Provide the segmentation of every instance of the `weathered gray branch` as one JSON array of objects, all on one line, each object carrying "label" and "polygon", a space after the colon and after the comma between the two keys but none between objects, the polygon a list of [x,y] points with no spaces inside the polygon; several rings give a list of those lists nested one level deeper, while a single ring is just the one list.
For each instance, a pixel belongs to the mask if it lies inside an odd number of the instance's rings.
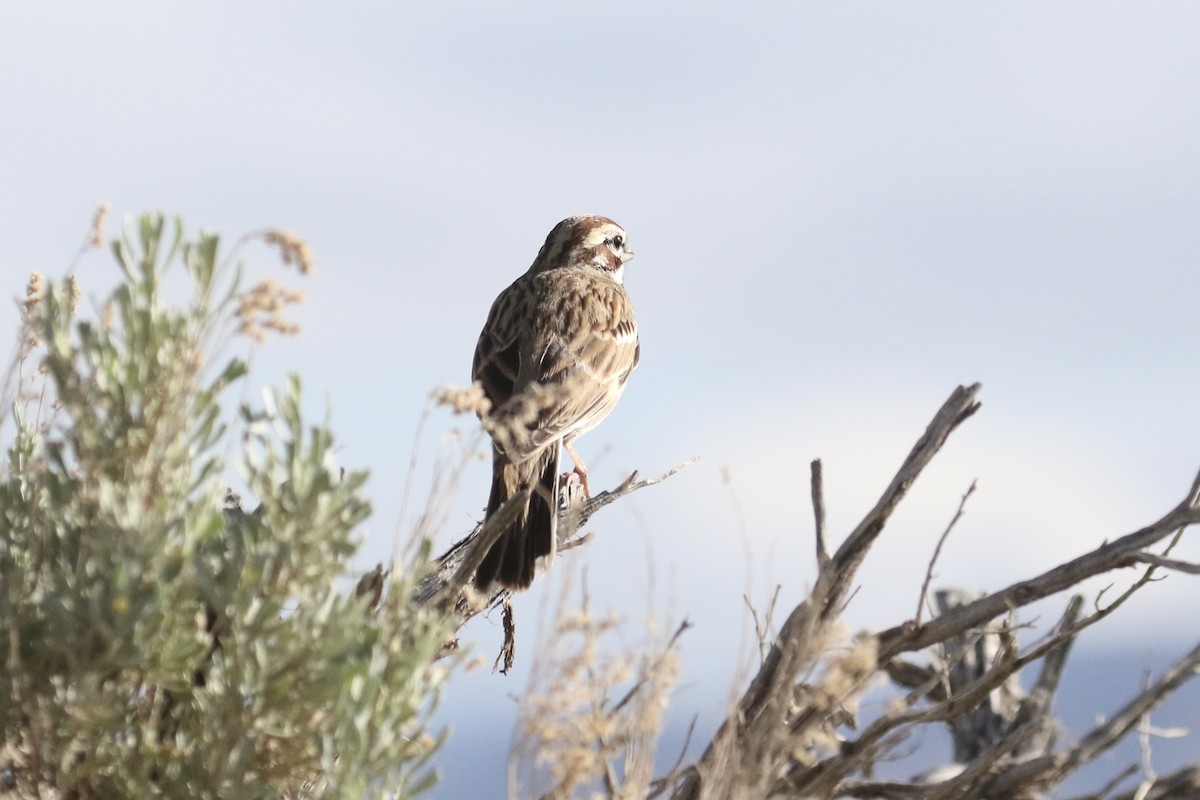
[{"label": "weathered gray branch", "polygon": [[999,797],[1014,796],[1017,790],[1031,786],[1048,786],[1053,785],[1115,744],[1137,725],[1139,719],[1163,701],[1188,680],[1196,676],[1200,667],[1200,645],[1197,645],[1171,667],[1156,681],[1105,722],[1080,739],[1076,745],[1063,752],[1015,765],[996,776],[988,788]]},{"label": "weathered gray branch", "polygon": [[880,633],[880,659],[885,660],[905,652],[919,650],[981,625],[993,618],[1070,588],[1091,577],[1149,559],[1140,551],[1174,534],[1182,528],[1200,522],[1200,510],[1194,504],[1194,494],[1190,492],[1187,499],[1155,523],[1097,548],[1086,554],[1052,569],[1034,578],[1016,583],[923,625],[909,622]]},{"label": "weathered gray branch", "polygon": [[828,569],[822,571],[817,582],[826,584],[820,593],[824,601],[823,615],[827,617],[835,612],[844,599],[858,568],[871,546],[882,532],[884,525],[916,479],[930,462],[954,430],[982,406],[976,399],[982,387],[978,382],[969,386],[957,388],[939,410],[923,435],[914,446],[889,485],[874,507],[851,533],[834,555]]},{"label": "weathered gray branch", "polygon": [[[999,800],[1035,797],[1127,734],[1144,714],[1200,669],[1200,647],[1074,747],[1055,753],[1058,726],[1050,710],[1071,645],[1080,632],[1108,616],[1153,579],[1156,568],[1197,575],[1200,566],[1145,552],[1147,548],[1200,521],[1200,473],[1182,502],[1157,522],[1032,578],[978,598],[938,592],[940,615],[921,625],[919,610],[913,619],[877,635],[873,667],[859,676],[843,674],[838,683],[816,687],[799,682],[819,663],[829,664],[829,635],[850,591],[858,568],[899,501],[955,428],[978,409],[979,384],[958,388],[941,408],[874,507],[831,557],[827,553],[820,461],[812,463],[812,494],[817,537],[818,578],[808,597],[791,611],[742,697],[699,758],[679,774],[672,798],[690,800],[725,797],[850,797]],[[1010,620],[996,623],[1023,606],[1072,587],[1091,576],[1144,564],[1145,572],[1116,599],[1082,617],[1083,597],[1072,598],[1054,632],[1021,652]],[[922,725],[948,725],[953,733],[957,763],[940,773],[907,783],[858,779]],[[910,690],[903,705],[872,721],[858,736],[827,750],[847,716],[838,699],[860,692],[869,674],[880,670]],[[1197,795],[1195,772],[1182,771],[1168,778],[1183,798]],[[1043,662],[1033,690],[1026,696],[1018,681],[1019,671],[1039,660]],[[931,667],[903,661],[901,654],[935,648]],[[1172,797],[1152,788],[1148,797]]]},{"label": "weathered gray branch", "polygon": [[[894,509],[955,428],[978,410],[977,396],[982,386],[977,383],[967,387],[959,386],[943,405],[911,451],[877,503],[820,570],[817,583],[807,599],[793,610],[733,714],[724,722],[698,762],[688,772],[673,796],[677,800],[696,800],[700,795],[702,776],[722,769],[722,762],[736,752],[743,772],[763,768],[776,737],[791,709],[793,685],[801,671],[820,657],[819,633],[836,618],[858,568]],[[763,788],[771,783],[769,776],[763,776]],[[791,721],[806,726],[813,720]]]},{"label": "weathered gray branch", "polygon": [[1075,797],[1071,800],[1200,800],[1200,765],[1185,767],[1167,775],[1159,777],[1145,794],[1141,796],[1135,789],[1115,796],[1108,791]]}]

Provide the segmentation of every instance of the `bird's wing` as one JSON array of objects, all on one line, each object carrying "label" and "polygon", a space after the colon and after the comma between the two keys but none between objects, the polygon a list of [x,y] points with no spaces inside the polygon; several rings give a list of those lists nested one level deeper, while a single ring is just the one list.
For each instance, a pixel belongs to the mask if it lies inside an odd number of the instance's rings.
[{"label": "bird's wing", "polygon": [[495,409],[503,405],[512,397],[521,369],[521,348],[522,333],[532,315],[533,297],[527,276],[522,276],[499,295],[493,304],[476,346],[472,368],[472,378],[480,383],[485,394]]},{"label": "bird's wing", "polygon": [[563,436],[592,427],[611,411],[640,355],[636,321],[630,301],[622,286],[609,278],[582,270],[562,269],[523,276],[497,298],[477,345],[472,373],[493,404],[491,430],[495,443],[515,463],[524,462]]},{"label": "bird's wing", "polygon": [[564,274],[555,292],[548,295],[553,301],[539,302],[541,324],[533,348],[534,360],[522,365],[522,385],[546,395],[530,433],[533,446],[540,447],[569,433],[590,428],[611,411],[639,357],[640,352],[636,321],[630,301],[622,286],[602,275],[581,272]]}]

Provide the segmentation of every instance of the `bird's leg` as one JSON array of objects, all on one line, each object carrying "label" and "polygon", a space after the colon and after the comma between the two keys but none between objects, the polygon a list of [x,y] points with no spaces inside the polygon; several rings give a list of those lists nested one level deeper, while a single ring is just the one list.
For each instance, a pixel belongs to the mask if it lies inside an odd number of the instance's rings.
[{"label": "bird's leg", "polygon": [[577,475],[583,488],[585,498],[591,498],[588,482],[588,474],[586,465],[575,451],[570,442],[564,440],[563,447],[571,458],[574,465],[573,473]]}]

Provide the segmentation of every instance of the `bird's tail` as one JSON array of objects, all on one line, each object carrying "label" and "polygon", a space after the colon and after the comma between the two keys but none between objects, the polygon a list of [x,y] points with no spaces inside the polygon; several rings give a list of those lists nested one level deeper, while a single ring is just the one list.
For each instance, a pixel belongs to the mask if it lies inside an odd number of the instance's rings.
[{"label": "bird's tail", "polygon": [[490,517],[511,497],[526,486],[531,489],[528,505],[517,517],[509,530],[505,531],[487,553],[476,573],[474,583],[477,589],[486,592],[495,581],[507,589],[525,589],[532,583],[538,558],[546,557],[552,562],[557,545],[560,446],[547,447],[545,452],[523,464],[514,465],[497,449],[493,448],[493,478],[485,519]]}]

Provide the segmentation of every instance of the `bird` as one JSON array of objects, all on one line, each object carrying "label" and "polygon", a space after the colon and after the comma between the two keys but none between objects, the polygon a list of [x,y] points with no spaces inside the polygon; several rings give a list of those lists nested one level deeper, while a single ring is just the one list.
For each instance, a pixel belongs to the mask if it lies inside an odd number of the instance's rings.
[{"label": "bird", "polygon": [[634,308],[624,286],[624,266],[635,255],[624,229],[609,217],[577,214],[561,221],[550,231],[531,266],[495,299],[478,340],[472,366],[472,377],[490,402],[490,411],[481,415],[492,440],[492,482],[484,520],[496,513],[509,499],[528,489],[529,497],[515,520],[484,556],[473,583],[482,592],[498,584],[505,589],[524,589],[531,585],[539,558],[551,561],[556,551],[561,450],[567,450],[586,497],[589,493],[586,464],[575,451],[573,442],[600,423],[614,409],[641,354]]}]

